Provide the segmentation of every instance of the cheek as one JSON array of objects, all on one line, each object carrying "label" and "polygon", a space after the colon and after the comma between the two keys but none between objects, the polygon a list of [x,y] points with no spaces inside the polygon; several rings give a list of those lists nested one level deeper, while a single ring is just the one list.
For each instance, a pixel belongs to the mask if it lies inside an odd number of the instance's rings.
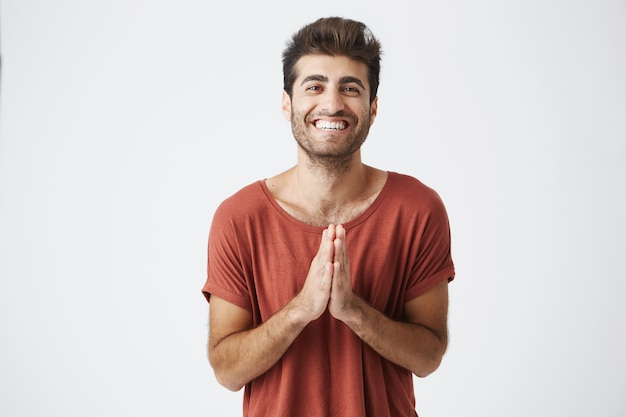
[{"label": "cheek", "polygon": [[302,107],[303,106],[296,106],[291,108],[291,118],[292,120],[304,122],[309,114],[310,114],[310,109]]}]

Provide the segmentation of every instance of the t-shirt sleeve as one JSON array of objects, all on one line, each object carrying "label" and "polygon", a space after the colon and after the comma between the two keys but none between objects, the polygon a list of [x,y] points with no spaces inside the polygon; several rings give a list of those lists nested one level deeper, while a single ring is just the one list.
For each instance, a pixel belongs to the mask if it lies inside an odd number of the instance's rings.
[{"label": "t-shirt sleeve", "polygon": [[222,204],[217,209],[212,222],[208,242],[207,269],[207,278],[202,291],[208,302],[212,294],[245,309],[252,310],[246,277],[242,262],[241,243],[238,238],[235,225],[233,220],[234,216],[227,204]]},{"label": "t-shirt sleeve", "polygon": [[434,191],[427,210],[421,214],[420,228],[418,232],[419,242],[417,254],[405,295],[405,303],[426,292],[437,284],[444,280],[453,281],[455,274],[454,266],[451,254],[451,242],[449,220],[444,204],[438,195]]}]

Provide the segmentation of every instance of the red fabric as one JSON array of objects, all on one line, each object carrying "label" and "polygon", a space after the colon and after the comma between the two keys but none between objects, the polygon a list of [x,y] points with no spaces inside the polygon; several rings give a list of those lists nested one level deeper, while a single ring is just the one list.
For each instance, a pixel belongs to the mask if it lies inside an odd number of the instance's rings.
[{"label": "red fabric", "polygon": [[[305,416],[309,417],[356,416],[396,417],[416,416],[412,373],[384,359],[365,344],[345,325],[326,313],[304,329],[278,363],[263,375],[246,385],[244,395],[244,416]],[[454,269],[450,248],[450,235],[447,215],[442,201],[434,191],[412,177],[390,172],[387,182],[376,200],[361,216],[345,224],[347,249],[350,260],[354,290],[373,306],[395,320],[402,320],[404,304],[443,280],[454,279]],[[263,180],[246,187],[222,203],[215,213],[210,232],[208,252],[208,278],[202,291],[210,302],[210,293],[251,311],[255,327],[267,319],[294,297],[302,287],[312,259],[318,250],[323,228],[306,225],[293,218],[279,206],[269,193]]]}]

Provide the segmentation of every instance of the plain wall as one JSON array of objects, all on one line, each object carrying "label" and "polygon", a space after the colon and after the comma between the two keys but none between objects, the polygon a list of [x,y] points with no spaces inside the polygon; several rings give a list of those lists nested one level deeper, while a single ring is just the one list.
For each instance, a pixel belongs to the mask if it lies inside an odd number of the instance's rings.
[{"label": "plain wall", "polygon": [[384,45],[378,117],[362,152],[366,164],[415,176],[441,193],[450,217],[457,277],[450,287],[450,347],[438,372],[416,383],[417,409],[421,416],[622,416],[626,414],[626,322],[624,256],[626,194],[626,2],[622,1],[458,1],[436,2],[368,1],[268,2],[5,0],[0,6],[2,68],[0,98],[0,416],[240,416],[242,392],[232,393],[217,384],[205,357],[208,306],[200,291],[205,279],[206,242],[212,214],[222,200],[250,182],[276,174],[296,163],[296,144],[279,108],[282,89],[281,52],[289,36],[304,24],[323,16],[336,15],[365,21]]}]

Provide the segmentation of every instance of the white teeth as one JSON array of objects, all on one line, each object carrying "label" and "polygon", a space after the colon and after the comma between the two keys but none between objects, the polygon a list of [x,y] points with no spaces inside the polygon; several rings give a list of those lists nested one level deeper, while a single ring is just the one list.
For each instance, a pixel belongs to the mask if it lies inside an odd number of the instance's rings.
[{"label": "white teeth", "polygon": [[320,120],[316,121],[315,126],[320,129],[329,130],[342,130],[346,128],[346,123],[344,122],[332,122],[323,120]]}]

